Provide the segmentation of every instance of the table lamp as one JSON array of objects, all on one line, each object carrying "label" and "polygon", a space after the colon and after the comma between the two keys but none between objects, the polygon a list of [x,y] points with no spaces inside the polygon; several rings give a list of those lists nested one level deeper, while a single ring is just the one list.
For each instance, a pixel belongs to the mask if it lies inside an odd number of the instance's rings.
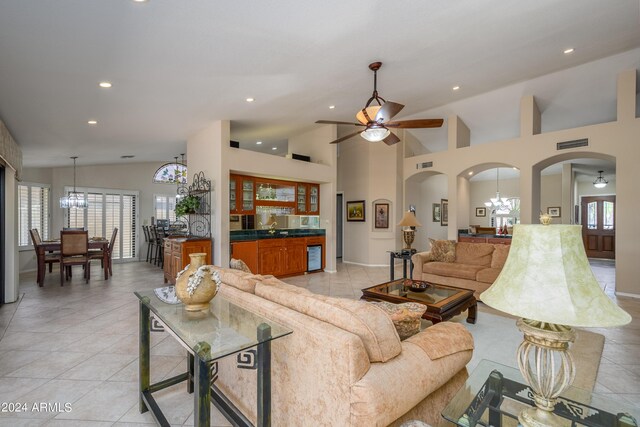
[{"label": "table lamp", "polygon": [[575,376],[574,363],[568,347],[575,338],[575,327],[612,327],[626,324],[631,321],[630,315],[617,306],[601,289],[592,272],[584,249],[580,225],[525,225],[519,224],[514,226],[511,248],[504,267],[493,285],[480,295],[482,302],[496,309],[520,317],[516,324],[525,336],[518,349],[517,356],[519,369],[532,390],[535,406],[524,410],[519,414],[518,421],[524,426],[554,426],[562,424],[553,412],[557,397],[571,384]]},{"label": "table lamp", "polygon": [[422,226],[417,220],[414,213],[410,211],[406,211],[401,221],[397,225],[405,228],[403,230],[403,236],[406,246],[404,249],[410,250],[415,237],[415,227]]}]

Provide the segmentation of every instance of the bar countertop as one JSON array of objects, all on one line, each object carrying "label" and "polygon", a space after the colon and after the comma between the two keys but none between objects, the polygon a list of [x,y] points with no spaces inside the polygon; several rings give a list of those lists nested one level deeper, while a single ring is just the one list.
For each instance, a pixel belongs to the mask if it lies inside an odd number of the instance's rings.
[{"label": "bar countertop", "polygon": [[274,233],[268,233],[272,230],[234,230],[230,231],[230,242],[249,241],[267,239],[284,238],[325,236],[326,234],[325,229],[276,229]]}]

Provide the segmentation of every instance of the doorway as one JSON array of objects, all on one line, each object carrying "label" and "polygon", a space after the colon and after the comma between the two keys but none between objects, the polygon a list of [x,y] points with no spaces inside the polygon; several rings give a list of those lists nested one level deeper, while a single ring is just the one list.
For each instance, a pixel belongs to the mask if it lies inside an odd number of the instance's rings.
[{"label": "doorway", "polygon": [[615,259],[615,196],[583,196],[581,199],[581,208],[582,230],[583,240],[587,256],[591,258],[598,258]]},{"label": "doorway", "polygon": [[343,253],[343,197],[343,193],[337,193],[336,206],[336,258],[342,259]]}]

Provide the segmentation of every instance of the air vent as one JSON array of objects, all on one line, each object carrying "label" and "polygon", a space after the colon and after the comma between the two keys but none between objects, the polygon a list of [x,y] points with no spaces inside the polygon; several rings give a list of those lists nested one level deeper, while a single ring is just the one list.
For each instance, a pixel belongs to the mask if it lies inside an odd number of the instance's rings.
[{"label": "air vent", "polygon": [[420,163],[416,164],[416,169],[424,169],[433,167],[433,162],[422,162],[424,163]]},{"label": "air vent", "polygon": [[585,139],[580,139],[576,140],[561,142],[557,143],[557,150],[572,149],[572,148],[585,147],[589,145],[588,142],[588,138],[583,138]]}]

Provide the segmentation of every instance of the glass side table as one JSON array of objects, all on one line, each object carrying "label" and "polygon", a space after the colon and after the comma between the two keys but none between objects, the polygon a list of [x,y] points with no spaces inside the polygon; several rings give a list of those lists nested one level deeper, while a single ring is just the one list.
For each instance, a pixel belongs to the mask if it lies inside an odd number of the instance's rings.
[{"label": "glass side table", "polygon": [[403,263],[403,278],[406,279],[407,277],[407,266],[409,266],[409,278],[413,279],[412,275],[413,271],[413,263],[411,258],[413,254],[417,253],[417,250],[412,248],[413,249],[404,249],[392,251],[387,251],[390,255],[390,281],[395,280],[395,258],[402,259]]},{"label": "glass side table", "polygon": [[[245,415],[213,384],[211,371],[216,360],[255,347],[255,368],[257,372],[257,426],[270,426],[271,374],[271,356],[270,341],[292,333],[291,330],[231,303],[218,294],[211,302],[209,310],[197,312],[187,312],[182,304],[169,304],[162,301],[156,296],[153,290],[134,292],[139,299],[139,379],[140,397],[139,406],[141,414],[150,410],[157,423],[162,426],[170,425],[151,394],[186,380],[188,393],[194,393],[194,426],[210,426],[210,404],[213,403],[233,425],[244,426],[252,426]],[[151,312],[155,318],[188,352],[187,372],[154,384],[150,384],[150,350]]]},{"label": "glass side table", "polygon": [[[490,425],[495,427],[519,425],[517,418],[521,410],[534,405],[531,389],[526,385],[518,369],[485,360],[482,360],[442,413],[443,418],[458,426],[469,427]],[[569,387],[557,401],[554,413],[566,420],[566,426],[613,427],[637,427],[640,416],[640,408],[624,402],[604,397],[595,393],[573,387]]]}]

